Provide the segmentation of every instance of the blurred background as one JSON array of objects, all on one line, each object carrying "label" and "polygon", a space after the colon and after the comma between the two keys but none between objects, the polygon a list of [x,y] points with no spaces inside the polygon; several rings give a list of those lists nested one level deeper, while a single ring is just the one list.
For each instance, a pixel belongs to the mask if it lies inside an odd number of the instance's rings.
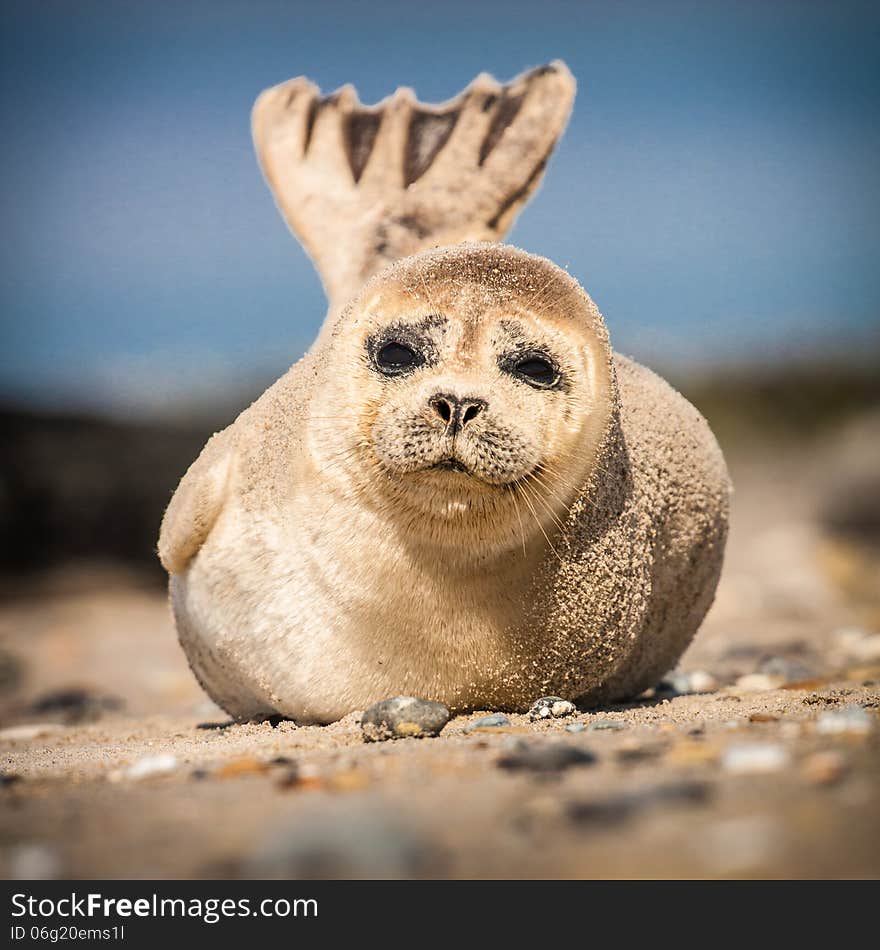
[{"label": "blurred background", "polygon": [[[177,647],[154,551],[161,515],[179,479],[212,432],[225,426],[307,349],[324,317],[325,301],[317,275],[276,211],[252,152],[248,113],[261,89],[304,73],[328,92],[349,81],[370,104],[406,83],[426,102],[451,98],[482,70],[506,81],[528,67],[563,57],[580,83],[573,116],[540,190],[515,226],[510,241],[555,260],[580,280],[604,313],[615,348],[664,374],[707,415],[728,457],[736,489],[729,554],[716,605],[684,666],[703,666],[722,684],[770,668],[814,676],[880,662],[880,6],[872,2],[565,2],[374,2],[2,0],[0,28],[0,107],[5,133],[0,159],[4,238],[0,258],[0,717],[8,722],[103,723],[118,738],[115,716],[223,716],[202,696]],[[47,806],[20,812],[10,833],[25,848],[15,869],[125,873],[125,859],[88,825],[66,826],[62,803],[51,826]],[[845,856],[868,839],[856,828],[849,844],[833,822],[813,850],[829,875],[853,871]],[[163,859],[152,872],[200,873],[198,847],[184,860],[161,827],[137,839]],[[725,865],[710,847],[705,864],[683,865],[683,874],[736,873],[751,865]],[[25,850],[48,829],[69,847],[66,857]],[[771,855],[779,871],[803,868],[803,854]],[[618,873],[633,873],[627,839],[621,839]],[[203,848],[215,849],[220,819],[204,830]],[[460,867],[486,874],[485,851]],[[99,800],[73,790],[84,816]],[[127,801],[118,804],[121,835],[133,811]],[[779,794],[777,817],[785,814],[790,791]]]},{"label": "blurred background", "polygon": [[323,319],[325,302],[317,274],[277,213],[256,165],[249,134],[249,109],[260,90],[294,75],[307,74],[327,92],[352,80],[365,102],[375,102],[405,82],[426,102],[448,99],[483,69],[505,80],[530,66],[561,56],[580,82],[575,111],[540,193],[517,224],[510,240],[567,266],[605,313],[615,347],[670,376],[708,411],[795,424],[804,435],[823,417],[876,399],[880,328],[880,124],[878,120],[880,12],[874,3],[779,2],[459,3],[435,7],[409,3],[195,2],[6,2],[2,4],[2,114],[7,134],[0,160],[5,238],[0,271],[0,429],[3,457],[0,523],[15,541],[1,549],[4,570],[30,569],[67,556],[104,555],[149,563],[160,512],[178,478],[209,432],[223,426],[305,351]]}]

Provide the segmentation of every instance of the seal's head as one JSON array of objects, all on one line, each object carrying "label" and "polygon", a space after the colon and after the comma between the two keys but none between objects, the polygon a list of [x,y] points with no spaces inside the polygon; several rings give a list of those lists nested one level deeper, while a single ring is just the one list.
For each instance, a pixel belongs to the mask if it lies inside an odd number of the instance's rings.
[{"label": "seal's head", "polygon": [[373,278],[339,318],[322,358],[322,383],[311,405],[309,448],[327,476],[339,478],[389,515],[393,524],[419,538],[497,548],[525,542],[535,532],[547,533],[586,482],[602,440],[612,421],[614,382],[606,331],[596,307],[571,276],[545,259],[502,245],[464,244],[408,257]]}]

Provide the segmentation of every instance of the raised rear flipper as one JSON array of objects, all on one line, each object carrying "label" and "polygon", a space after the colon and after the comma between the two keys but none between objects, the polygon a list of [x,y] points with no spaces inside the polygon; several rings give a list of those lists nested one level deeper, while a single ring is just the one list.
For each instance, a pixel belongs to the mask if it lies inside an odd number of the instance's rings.
[{"label": "raised rear flipper", "polygon": [[261,166],[283,216],[308,251],[320,273],[333,309],[339,309],[377,270],[394,261],[427,248],[470,240],[500,241],[538,183],[550,155],[567,122],[575,94],[575,82],[564,63],[559,61],[527,72],[504,86],[483,73],[455,99],[438,106],[419,104],[410,89],[402,88],[374,107],[362,106],[350,84],[323,99],[318,88],[302,76],[262,92],[254,107],[252,122],[254,139]]}]

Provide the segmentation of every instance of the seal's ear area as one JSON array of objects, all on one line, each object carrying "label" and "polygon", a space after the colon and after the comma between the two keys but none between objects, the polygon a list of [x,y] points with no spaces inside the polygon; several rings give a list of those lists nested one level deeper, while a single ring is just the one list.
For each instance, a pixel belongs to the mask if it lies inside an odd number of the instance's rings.
[{"label": "seal's ear area", "polygon": [[229,429],[211,437],[196,461],[191,465],[181,481],[163,517],[158,545],[158,555],[163,566],[170,574],[182,572],[203,545],[223,508],[234,457],[230,443]]},{"label": "seal's ear area", "polygon": [[402,88],[375,107],[363,107],[351,85],[321,99],[318,88],[302,77],[262,92],[253,109],[253,133],[259,160],[282,214],[314,259],[335,305],[355,294],[366,279],[387,264],[426,248],[469,240],[500,240],[538,183],[553,147],[565,128],[575,93],[575,82],[564,63],[558,62],[525,73],[505,86],[483,73],[457,97],[439,106],[421,105],[409,89]]}]

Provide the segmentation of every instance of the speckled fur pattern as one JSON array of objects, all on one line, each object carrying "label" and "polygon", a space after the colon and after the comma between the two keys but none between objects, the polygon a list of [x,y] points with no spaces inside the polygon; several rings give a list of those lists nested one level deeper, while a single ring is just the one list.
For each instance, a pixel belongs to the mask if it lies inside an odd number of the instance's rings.
[{"label": "speckled fur pattern", "polygon": [[[304,722],[329,722],[392,695],[412,695],[442,702],[455,711],[477,708],[524,710],[541,694],[596,704],[636,695],[672,667],[697,630],[713,598],[723,558],[730,487],[722,455],[705,421],[688,402],[648,369],[612,352],[603,318],[576,281],[550,261],[498,243],[464,243],[415,253],[385,267],[377,256],[372,276],[344,306],[337,298],[314,348],[227,429],[213,437],[181,482],[163,521],[158,553],[167,571],[178,632],[194,673],[212,698],[237,718],[279,714]],[[509,353],[535,346],[552,355],[559,383],[540,392],[510,375]],[[375,351],[389,334],[420,349],[425,361],[405,378],[388,379],[376,370]],[[434,393],[479,399],[486,409],[454,437],[429,407]],[[466,472],[434,468],[452,454]],[[347,279],[324,276],[327,286],[343,286]]]}]

